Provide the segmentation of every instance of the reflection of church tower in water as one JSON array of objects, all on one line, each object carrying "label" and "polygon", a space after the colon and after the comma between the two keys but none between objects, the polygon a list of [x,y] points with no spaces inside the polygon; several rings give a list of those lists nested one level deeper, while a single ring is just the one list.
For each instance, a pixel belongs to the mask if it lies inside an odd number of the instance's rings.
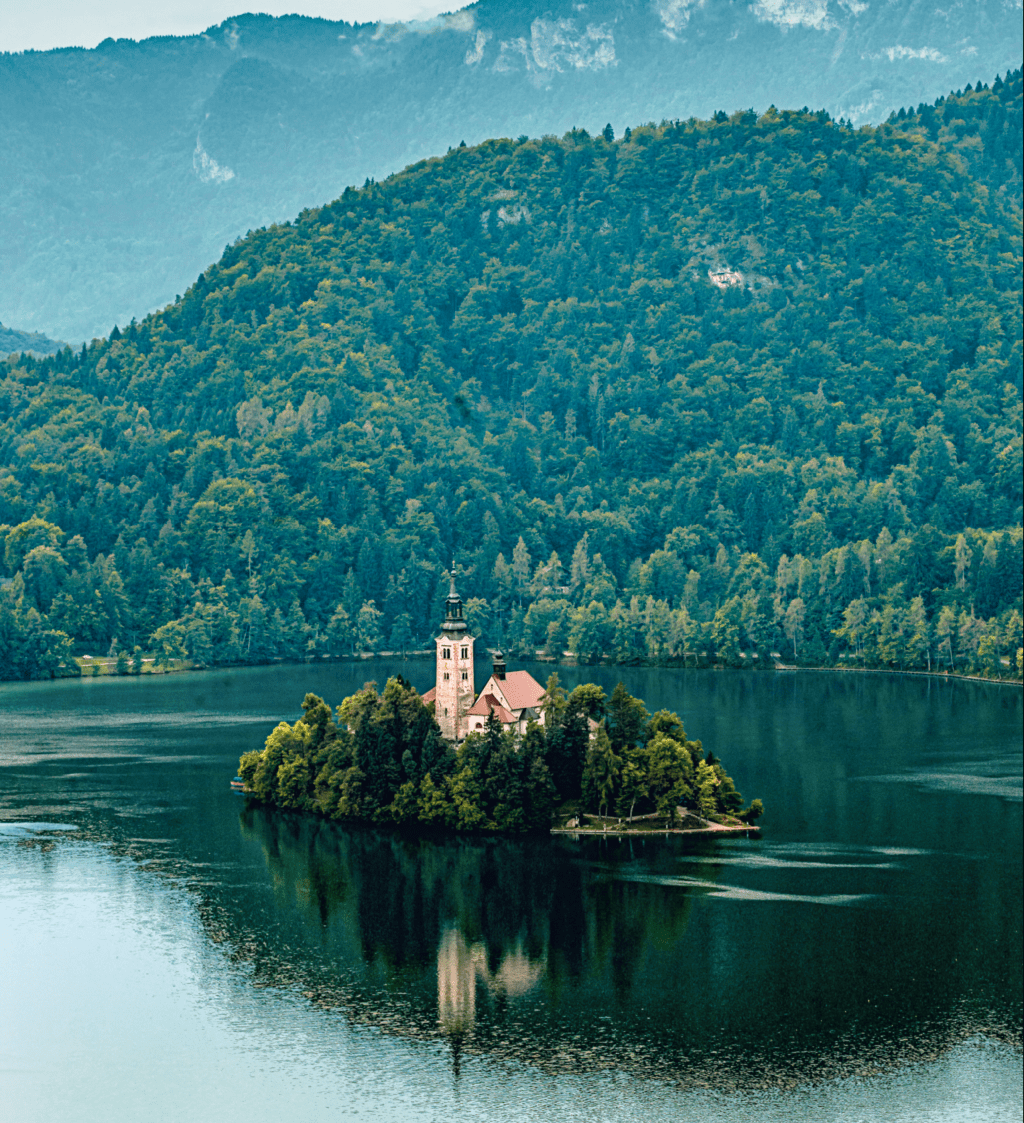
[{"label": "reflection of church tower in water", "polygon": [[482,981],[492,993],[514,998],[527,994],[545,973],[547,957],[533,962],[520,943],[505,953],[496,972],[489,971],[487,949],[482,941],[469,945],[458,928],[452,925],[443,934],[438,947],[437,964],[438,1010],[439,1022],[448,1035],[462,1035],[471,1030],[476,1022],[476,990],[478,980]]},{"label": "reflection of church tower in water", "polygon": [[469,947],[457,929],[448,929],[443,936],[438,950],[437,967],[439,1021],[443,1029],[450,1034],[460,1034],[472,1029],[475,1019],[477,973],[483,959],[482,947]]},{"label": "reflection of church tower in water", "polygon": [[473,655],[474,638],[468,634],[466,622],[463,617],[463,603],[455,588],[455,567],[453,561],[449,594],[445,603],[445,617],[441,633],[436,640],[436,672],[434,702],[434,710],[442,735],[450,741],[458,741],[466,732],[466,713],[472,707],[475,696],[474,688]]}]

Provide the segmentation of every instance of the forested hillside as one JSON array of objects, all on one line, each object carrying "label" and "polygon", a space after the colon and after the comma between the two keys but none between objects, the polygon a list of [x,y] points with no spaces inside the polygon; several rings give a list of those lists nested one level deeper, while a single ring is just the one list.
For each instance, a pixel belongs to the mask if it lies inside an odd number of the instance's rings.
[{"label": "forested hillside", "polygon": [[620,138],[582,133],[461,148],[235,243],[174,306],[80,351],[0,365],[0,512],[9,577],[0,609],[0,674],[49,674],[78,651],[141,648],[202,663],[330,655],[423,643],[438,622],[443,570],[455,554],[472,627],[493,644],[575,650],[580,658],[697,658],[744,666],[771,660],[1002,669],[1021,645],[1021,72],[858,130],[811,112],[746,113],[636,128]]},{"label": "forested hillside", "polygon": [[95,47],[0,55],[0,320],[78,344],[170,302],[240,234],[336,197],[345,190],[467,141],[589,129],[751,108],[814,106],[857,123],[878,123],[899,106],[923,101],[1023,63],[1019,0],[971,0],[967,5],[925,0],[588,0],[480,0],[448,15],[410,23],[358,25],[304,17],[240,14],[193,36],[106,40]]}]

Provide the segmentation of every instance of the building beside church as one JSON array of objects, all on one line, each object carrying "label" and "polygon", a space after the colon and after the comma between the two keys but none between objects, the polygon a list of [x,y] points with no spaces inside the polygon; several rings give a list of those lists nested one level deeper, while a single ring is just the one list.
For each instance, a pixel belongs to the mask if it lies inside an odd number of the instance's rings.
[{"label": "building beside church", "polygon": [[525,733],[527,726],[531,720],[543,725],[544,716],[541,707],[542,700],[545,690],[526,670],[508,672],[502,655],[499,651],[495,656],[491,676],[468,712],[466,732],[482,731],[491,712],[505,728],[513,728],[520,733]]},{"label": "building beside church", "polygon": [[445,602],[445,615],[440,634],[436,639],[436,675],[434,688],[423,695],[424,703],[433,707],[442,735],[448,740],[458,743],[471,732],[482,732],[491,712],[504,728],[524,733],[531,720],[543,725],[541,703],[545,689],[526,671],[508,672],[501,652],[495,654],[491,675],[479,695],[475,694],[474,669],[474,637],[470,635],[463,614],[463,603],[455,587],[455,570],[453,564],[449,594]]}]

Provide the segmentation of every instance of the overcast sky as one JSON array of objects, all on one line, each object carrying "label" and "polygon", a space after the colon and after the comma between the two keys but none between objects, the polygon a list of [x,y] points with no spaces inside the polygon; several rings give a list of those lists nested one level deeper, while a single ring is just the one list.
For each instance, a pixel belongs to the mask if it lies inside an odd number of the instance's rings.
[{"label": "overcast sky", "polygon": [[0,51],[47,50],[55,47],[74,46],[93,47],[108,37],[141,39],[156,35],[193,35],[230,17],[252,11],[276,15],[295,13],[354,22],[396,21],[422,18],[464,7],[469,0],[251,0],[143,0],[0,0]]}]

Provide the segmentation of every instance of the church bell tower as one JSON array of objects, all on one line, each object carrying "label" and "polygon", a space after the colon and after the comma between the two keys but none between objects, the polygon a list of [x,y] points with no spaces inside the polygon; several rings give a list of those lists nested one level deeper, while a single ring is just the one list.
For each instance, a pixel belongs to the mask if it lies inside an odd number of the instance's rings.
[{"label": "church bell tower", "polygon": [[440,635],[436,639],[435,715],[444,738],[457,743],[466,733],[466,713],[472,707],[475,697],[473,646],[474,638],[468,634],[466,622],[463,617],[463,603],[455,587],[456,572],[453,559],[449,594],[445,602],[445,617]]}]

